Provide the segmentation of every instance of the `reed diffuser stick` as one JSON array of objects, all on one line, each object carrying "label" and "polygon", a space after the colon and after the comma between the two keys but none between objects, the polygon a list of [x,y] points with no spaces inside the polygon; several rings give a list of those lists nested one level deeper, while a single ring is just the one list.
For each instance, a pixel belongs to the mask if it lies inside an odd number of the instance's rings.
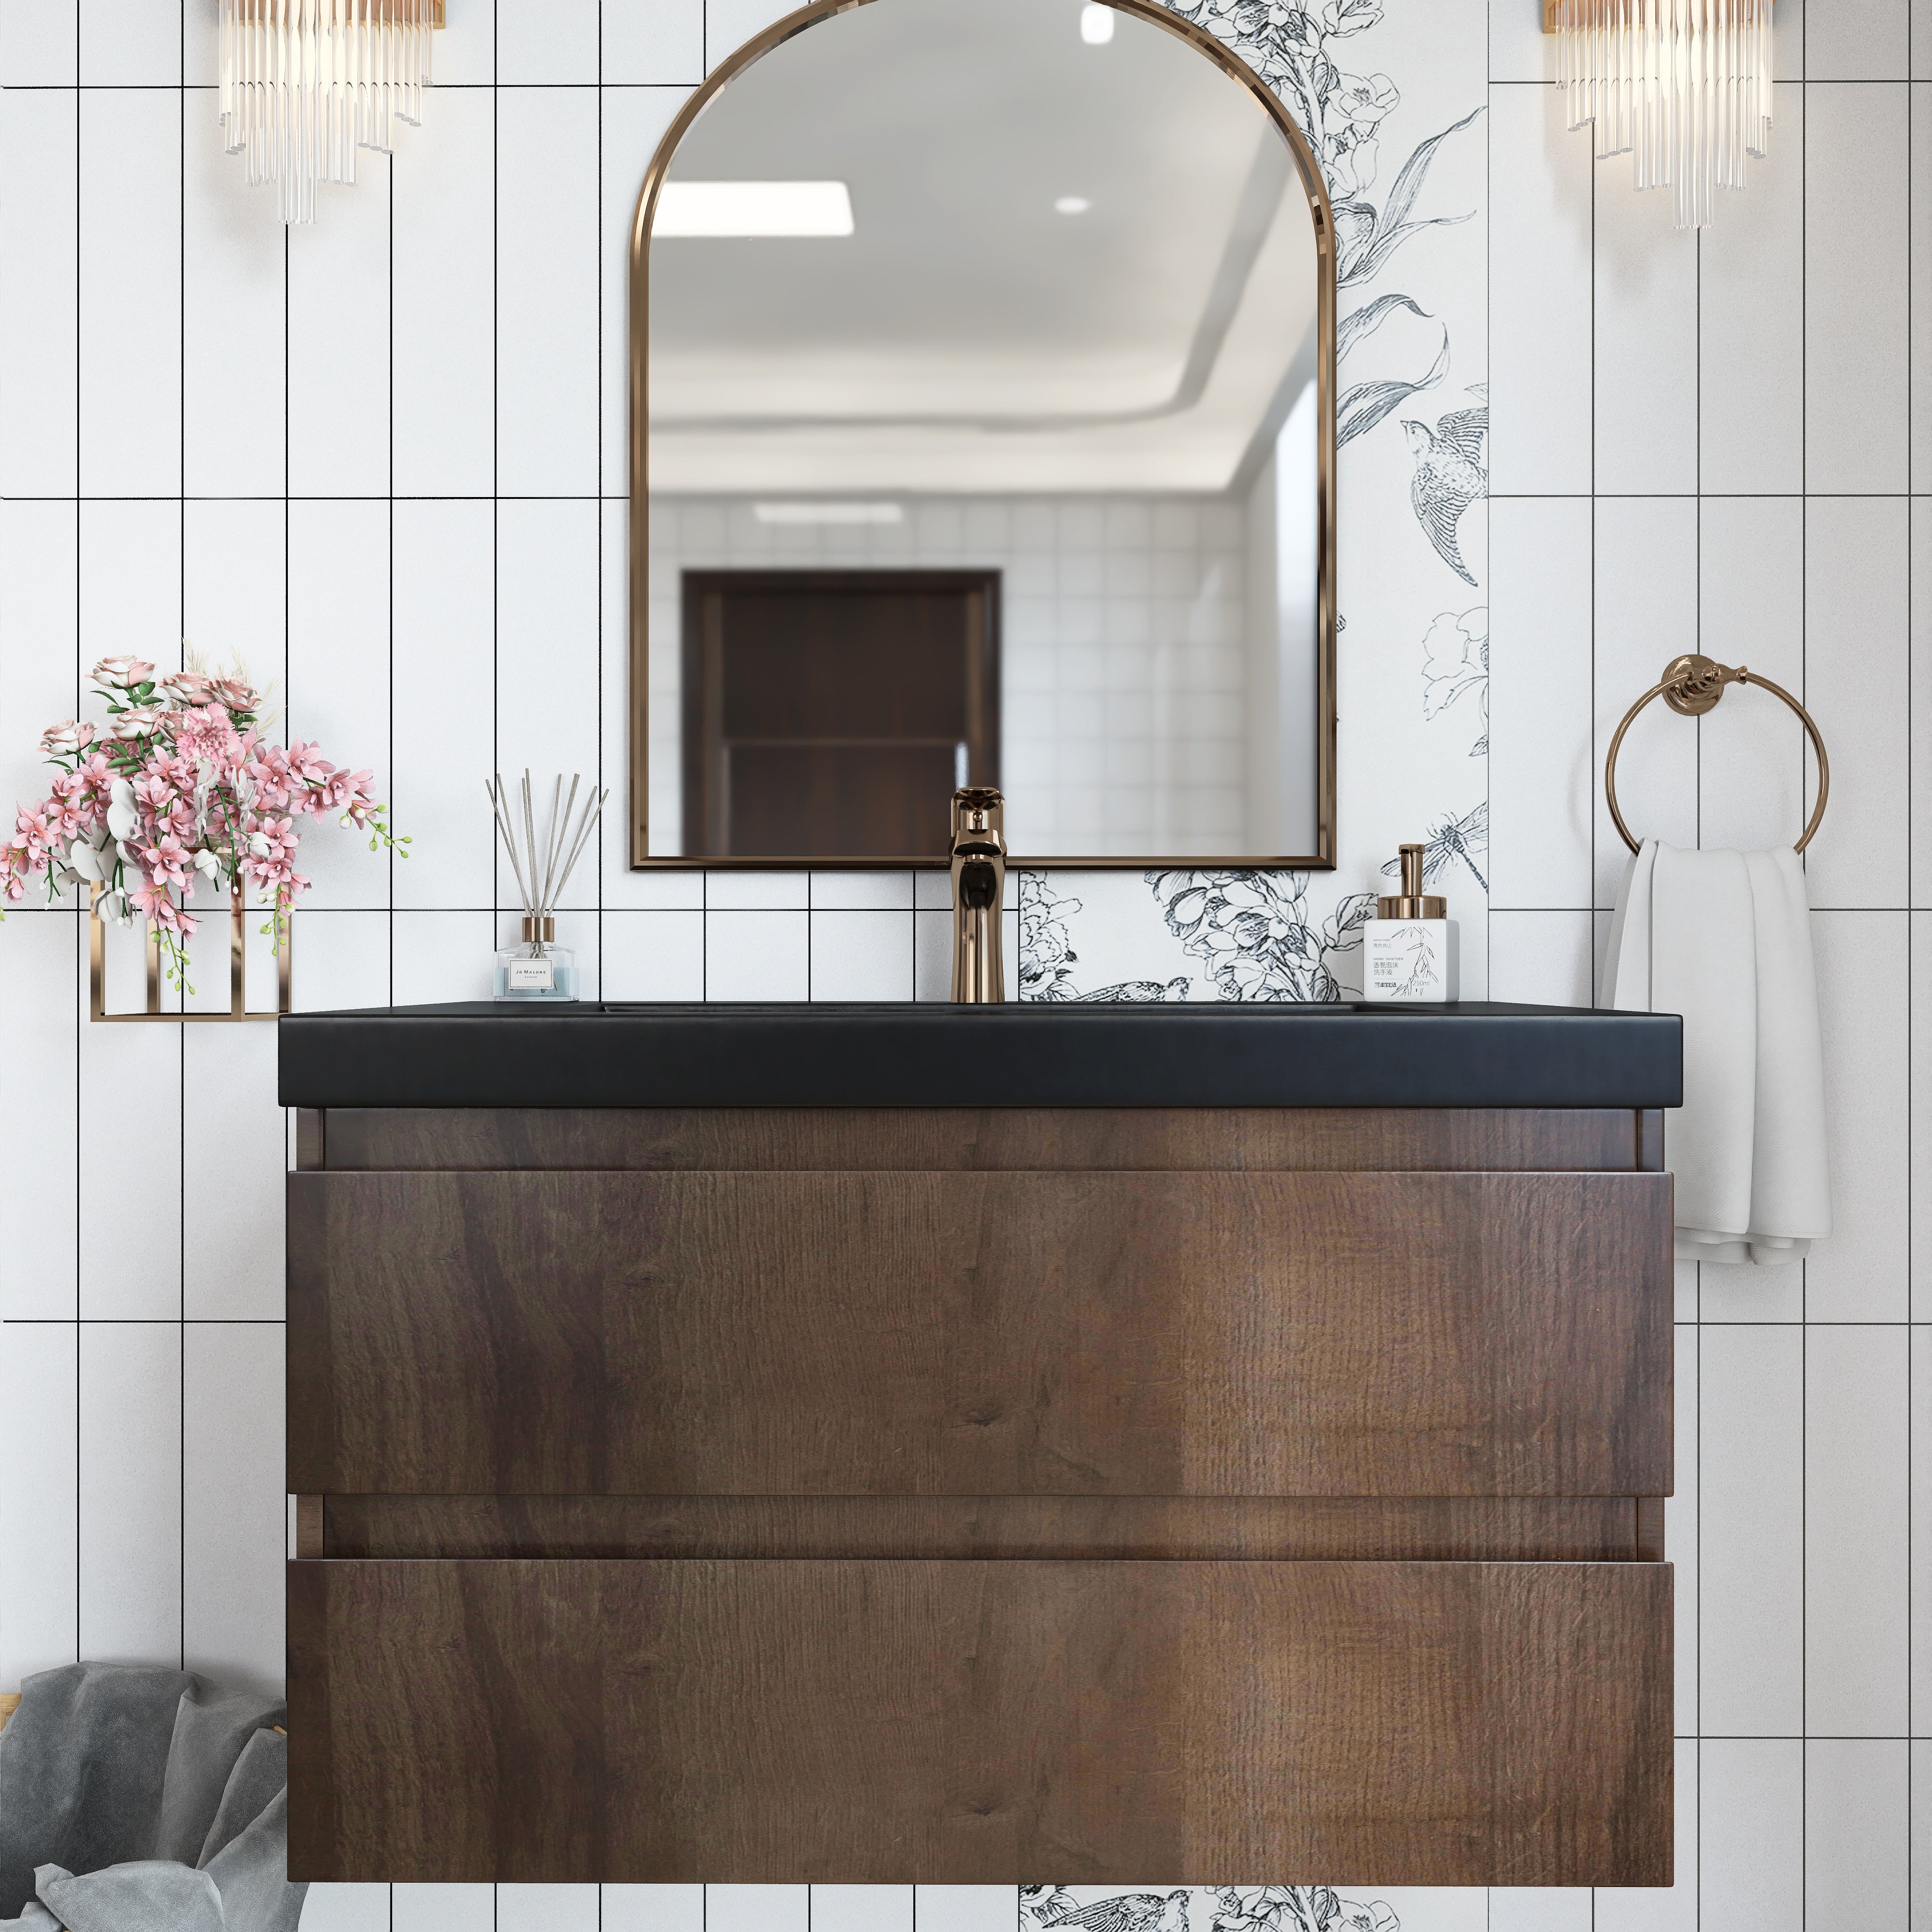
[{"label": "reed diffuser stick", "polygon": [[520,798],[522,838],[520,846],[510,792],[500,772],[487,787],[498,832],[509,856],[527,921],[550,918],[610,794],[593,786],[579,812],[577,802],[582,782],[580,774],[572,774],[567,798],[560,772],[554,780],[547,831],[539,840],[531,777],[527,769],[522,776]]}]

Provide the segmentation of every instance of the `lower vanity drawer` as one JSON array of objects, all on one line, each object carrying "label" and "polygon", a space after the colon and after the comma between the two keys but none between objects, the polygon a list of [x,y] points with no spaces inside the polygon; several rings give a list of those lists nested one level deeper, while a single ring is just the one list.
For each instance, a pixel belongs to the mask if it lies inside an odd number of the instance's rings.
[{"label": "lower vanity drawer", "polygon": [[1179,1561],[320,1560],[290,1564],[290,1877],[317,1880],[1323,1883],[1664,1886],[1672,1881],[1671,1571],[1663,1564]]}]

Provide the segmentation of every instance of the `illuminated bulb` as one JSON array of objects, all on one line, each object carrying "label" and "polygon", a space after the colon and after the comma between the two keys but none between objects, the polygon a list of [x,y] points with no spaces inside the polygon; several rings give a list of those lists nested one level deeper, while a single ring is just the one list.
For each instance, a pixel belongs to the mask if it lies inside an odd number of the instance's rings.
[{"label": "illuminated bulb", "polygon": [[1086,198],[1077,196],[1064,196],[1055,200],[1054,206],[1056,212],[1065,216],[1076,216],[1088,212],[1091,206],[1090,201]]},{"label": "illuminated bulb", "polygon": [[1080,31],[1082,40],[1088,45],[1102,45],[1111,42],[1114,33],[1114,17],[1112,8],[1101,4],[1088,4],[1083,7],[1080,18]]}]

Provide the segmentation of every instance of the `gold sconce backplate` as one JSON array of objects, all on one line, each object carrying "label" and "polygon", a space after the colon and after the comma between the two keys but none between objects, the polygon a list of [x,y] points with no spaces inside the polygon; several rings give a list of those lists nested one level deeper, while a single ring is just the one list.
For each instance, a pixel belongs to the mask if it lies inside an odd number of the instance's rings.
[{"label": "gold sconce backplate", "polygon": [[89,1015],[91,1021],[108,1022],[164,1022],[170,1023],[272,1020],[291,1011],[292,969],[292,922],[283,928],[276,956],[278,1004],[274,1010],[250,1011],[246,1003],[246,904],[240,889],[231,892],[229,950],[230,1003],[227,1010],[164,1012],[160,1005],[161,974],[159,945],[152,926],[148,927],[146,948],[146,1010],[131,1012],[109,1012],[106,1009],[106,923],[93,909],[104,888],[96,883],[90,894]]}]

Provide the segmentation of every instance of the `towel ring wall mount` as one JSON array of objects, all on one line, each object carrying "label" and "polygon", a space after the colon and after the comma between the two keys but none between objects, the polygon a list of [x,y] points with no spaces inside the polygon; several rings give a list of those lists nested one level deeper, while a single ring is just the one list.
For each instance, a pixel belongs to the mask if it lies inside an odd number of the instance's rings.
[{"label": "towel ring wall mount", "polygon": [[1812,840],[1824,816],[1829,789],[1828,760],[1822,738],[1811,716],[1796,698],[1772,680],[1742,665],[1732,668],[1697,653],[1678,656],[1666,667],[1661,681],[1642,695],[1625,713],[1611,741],[1606,756],[1604,781],[1606,800],[1612,820],[1624,842],[1634,853],[1640,849],[1619,809],[1615,786],[1615,764],[1624,736],[1636,716],[1654,699],[1661,695],[1670,709],[1684,716],[1700,717],[1716,706],[1727,683],[1756,685],[1780,699],[1802,722],[1818,760],[1817,798],[1795,850],[1802,854]]}]

